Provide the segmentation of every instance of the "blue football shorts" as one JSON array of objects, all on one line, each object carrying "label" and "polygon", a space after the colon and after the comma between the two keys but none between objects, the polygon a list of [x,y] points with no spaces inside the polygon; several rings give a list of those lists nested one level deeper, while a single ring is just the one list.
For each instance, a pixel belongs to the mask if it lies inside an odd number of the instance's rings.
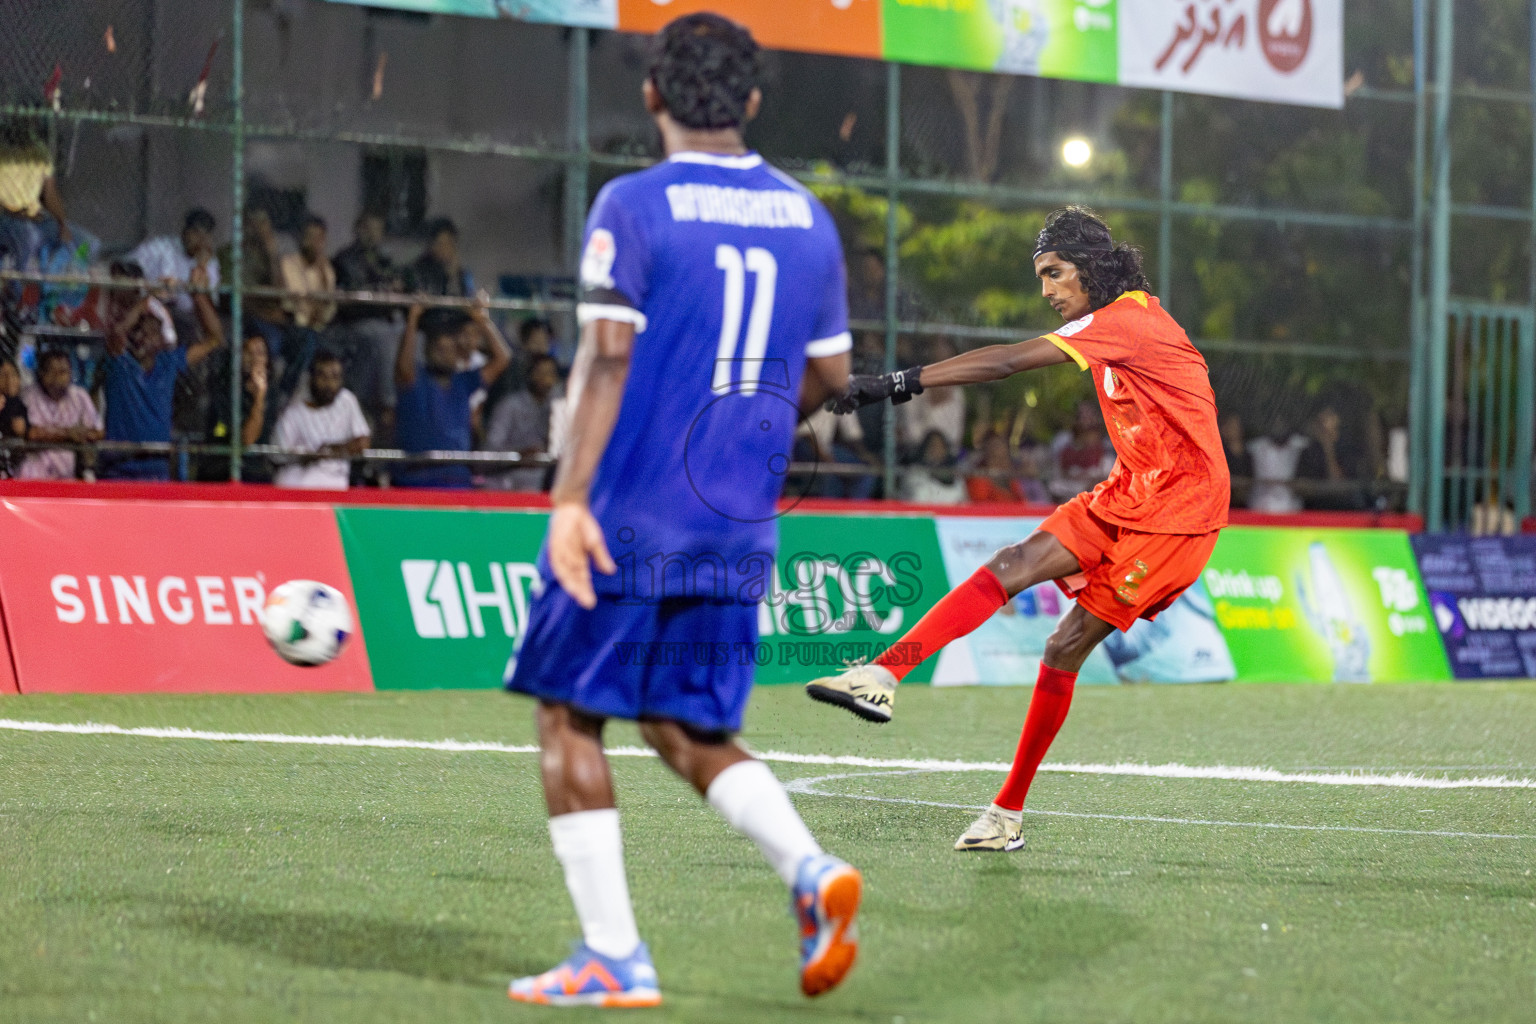
[{"label": "blue football shorts", "polygon": [[546,582],[540,595],[532,600],[528,620],[506,683],[507,690],[572,707],[596,716],[636,720],[647,718],[674,720],[705,732],[739,732],[752,685],[758,609],[756,605],[689,598],[625,604],[601,594],[594,610],[583,609],[555,582]]}]

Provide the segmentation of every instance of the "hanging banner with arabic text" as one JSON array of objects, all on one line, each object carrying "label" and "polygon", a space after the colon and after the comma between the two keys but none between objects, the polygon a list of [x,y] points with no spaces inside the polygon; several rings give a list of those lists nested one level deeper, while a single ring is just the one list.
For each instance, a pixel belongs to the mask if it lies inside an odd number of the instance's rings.
[{"label": "hanging banner with arabic text", "polygon": [[676,16],[701,10],[714,11],[749,26],[762,44],[778,49],[837,54],[912,63],[1337,108],[1343,104],[1343,0],[331,0],[433,13],[511,18],[525,21],[652,33]]}]

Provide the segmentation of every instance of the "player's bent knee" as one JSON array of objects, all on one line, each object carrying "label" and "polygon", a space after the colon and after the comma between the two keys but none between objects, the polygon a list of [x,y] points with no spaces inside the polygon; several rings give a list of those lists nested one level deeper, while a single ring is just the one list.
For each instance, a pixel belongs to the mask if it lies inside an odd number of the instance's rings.
[{"label": "player's bent knee", "polygon": [[1064,616],[1046,642],[1042,660],[1051,667],[1066,671],[1077,671],[1095,647],[1113,630],[1113,626],[1085,611],[1079,606]]},{"label": "player's bent knee", "polygon": [[1036,531],[1024,540],[996,550],[986,566],[998,579],[1010,598],[1034,585],[1050,580],[1065,577],[1079,571],[1077,560],[1054,535],[1043,531]]},{"label": "player's bent knee", "polygon": [[658,719],[643,719],[638,723],[642,738],[670,763],[674,756],[682,757],[695,746],[717,747],[730,743],[733,737],[729,731],[702,729],[679,721]]}]

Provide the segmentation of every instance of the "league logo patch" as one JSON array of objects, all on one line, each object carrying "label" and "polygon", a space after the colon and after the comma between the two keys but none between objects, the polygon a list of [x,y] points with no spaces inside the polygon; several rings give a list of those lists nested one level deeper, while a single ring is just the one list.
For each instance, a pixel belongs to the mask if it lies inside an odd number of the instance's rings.
[{"label": "league logo patch", "polygon": [[611,274],[616,258],[616,244],[613,234],[606,229],[598,228],[592,232],[583,255],[581,266],[581,283],[585,289],[613,289],[615,284]]},{"label": "league logo patch", "polygon": [[1081,332],[1093,323],[1094,315],[1091,313],[1079,319],[1066,324],[1052,333],[1063,338],[1069,338]]}]

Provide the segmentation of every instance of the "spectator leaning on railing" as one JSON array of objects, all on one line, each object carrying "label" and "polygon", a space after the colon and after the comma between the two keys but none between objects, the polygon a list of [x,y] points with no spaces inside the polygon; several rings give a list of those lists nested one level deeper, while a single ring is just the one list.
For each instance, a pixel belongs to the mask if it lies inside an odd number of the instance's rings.
[{"label": "spectator leaning on railing", "polygon": [[343,366],[339,355],[326,349],[315,354],[310,366],[308,396],[294,399],[283,411],[274,430],[274,443],[285,452],[299,456],[285,460],[276,471],[273,482],[281,488],[347,490],[350,474],[350,459],[367,449],[371,435],[357,398],[343,386]]},{"label": "spectator leaning on railing", "polygon": [[1248,508],[1261,512],[1286,514],[1301,511],[1302,505],[1291,483],[1295,480],[1301,455],[1308,447],[1308,438],[1294,432],[1285,418],[1278,413],[1272,420],[1268,434],[1248,442],[1247,451],[1250,456],[1254,482],[1249,493]]},{"label": "spectator leaning on railing", "polygon": [[958,477],[954,454],[944,433],[936,428],[927,434],[919,449],[920,461],[906,470],[902,478],[901,493],[903,500],[924,504],[959,504],[966,500],[966,487]]},{"label": "spectator leaning on railing", "polygon": [[[339,307],[332,335],[348,352],[346,363],[348,385],[376,427],[391,417],[395,402],[393,371],[400,335],[396,307],[373,303],[351,303]],[[385,233],[385,219],[377,213],[365,212],[356,219],[354,242],[331,257],[337,289],[346,291],[399,292],[404,286],[401,274],[381,247]]]},{"label": "spectator leaning on railing", "polygon": [[427,227],[429,238],[428,248],[407,269],[406,279],[407,291],[436,296],[472,297],[475,293],[473,277],[460,261],[458,246],[459,232],[453,221],[447,218],[439,218],[430,222]]},{"label": "spectator leaning on railing", "polygon": [[[490,318],[484,303],[488,298],[483,294],[471,317],[437,311],[427,316],[419,305],[410,309],[396,361],[396,444],[407,452],[468,451],[472,446],[471,399],[483,387],[489,387],[510,364],[510,352],[506,342]],[[472,473],[467,465],[427,465],[403,468],[393,476],[399,486],[465,488],[472,485]],[[478,370],[458,370],[461,357],[459,333],[474,332],[476,342],[488,361]],[[418,328],[425,336],[425,362],[416,360]]]},{"label": "spectator leaning on railing", "polygon": [[[548,452],[550,432],[551,397],[560,380],[557,361],[551,354],[534,356],[528,363],[526,387],[506,395],[491,410],[486,419],[484,447],[488,451],[517,452],[524,457],[542,456]],[[486,484],[489,488],[515,491],[543,491],[547,468],[541,466],[536,468],[514,469],[489,477]]]},{"label": "spectator leaning on railing", "polygon": [[[100,440],[103,435],[101,420],[88,392],[73,382],[72,365],[68,353],[57,349],[47,349],[39,356],[37,367],[37,381],[22,392],[28,419],[27,439],[37,442],[85,443]],[[39,480],[70,480],[76,477],[77,455],[71,448],[30,453],[23,460],[17,472],[17,478]]]},{"label": "spectator leaning on railing", "polygon": [[[275,418],[273,411],[275,403],[268,402],[269,382],[268,350],[263,337],[253,333],[244,338],[241,348],[241,370],[242,382],[240,442],[242,447],[268,443]],[[231,366],[227,351],[221,350],[221,359],[211,379],[204,438],[209,444],[228,445],[232,439],[233,408],[230,382]],[[241,479],[246,482],[270,483],[273,471],[264,456],[244,455],[241,461]],[[199,460],[199,479],[212,482],[229,480],[229,456],[207,455]]]},{"label": "spectator leaning on railing", "polygon": [[[212,214],[202,208],[194,208],[186,214],[180,237],[158,236],[147,239],[126,256],[125,261],[137,264],[148,281],[156,283],[169,282],[185,284],[191,282],[193,268],[203,268],[210,289],[217,289],[220,282],[220,270],[214,255],[214,234],[216,222]],[[194,307],[192,298],[184,292],[175,296],[174,303],[182,312],[191,313]]]},{"label": "spectator leaning on railing", "polygon": [[281,274],[284,285],[293,295],[288,304],[295,327],[317,332],[327,328],[336,315],[336,304],[328,300],[308,298],[309,294],[335,291],[337,282],[335,271],[326,253],[327,227],[324,219],[312,214],[305,218],[301,231],[299,250],[281,259]]},{"label": "spectator leaning on railing", "polygon": [[[106,334],[106,436],[108,440],[135,442],[170,442],[175,381],[181,372],[196,365],[223,345],[224,337],[217,313],[206,291],[194,291],[194,308],[198,316],[201,338],[186,347],[166,348],[160,322],[148,312],[147,298],[141,298],[126,319],[113,324]],[[164,455],[144,456],[128,455],[102,460],[102,477],[154,480],[169,480],[168,461]],[[207,289],[210,280],[204,266],[193,267],[190,283],[194,289]]]}]

